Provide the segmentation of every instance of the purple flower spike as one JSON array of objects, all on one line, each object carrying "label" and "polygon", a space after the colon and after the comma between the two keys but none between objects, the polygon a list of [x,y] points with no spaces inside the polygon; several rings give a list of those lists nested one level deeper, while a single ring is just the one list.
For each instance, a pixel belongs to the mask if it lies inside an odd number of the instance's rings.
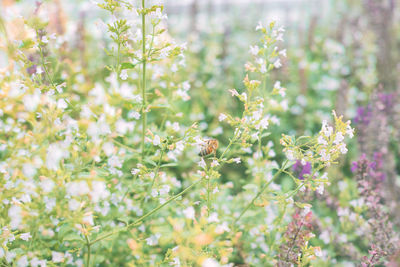
[{"label": "purple flower spike", "polygon": [[311,163],[307,161],[305,165],[302,164],[300,160],[297,160],[295,164],[293,166],[293,170],[300,180],[304,180],[304,175],[311,174],[312,168]]}]

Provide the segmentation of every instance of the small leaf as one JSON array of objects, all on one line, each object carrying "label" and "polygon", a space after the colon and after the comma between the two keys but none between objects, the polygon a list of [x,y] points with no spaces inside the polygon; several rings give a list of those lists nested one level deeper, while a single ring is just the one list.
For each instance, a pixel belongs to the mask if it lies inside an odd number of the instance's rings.
[{"label": "small leaf", "polygon": [[146,162],[154,166],[154,167],[158,165],[153,161],[154,160],[146,159],[145,162]]},{"label": "small leaf", "polygon": [[126,62],[122,63],[121,64],[121,69],[131,69],[135,68],[136,65],[132,63]]},{"label": "small leaf", "polygon": [[161,167],[169,167],[178,166],[178,163],[176,162],[172,162],[170,163],[162,164]]},{"label": "small leaf", "polygon": [[72,232],[70,233],[69,233],[63,237],[63,241],[77,241],[84,242],[82,238],[79,234]]},{"label": "small leaf", "polygon": [[258,190],[258,186],[254,184],[247,184],[243,186],[243,189],[248,190],[256,191]]}]

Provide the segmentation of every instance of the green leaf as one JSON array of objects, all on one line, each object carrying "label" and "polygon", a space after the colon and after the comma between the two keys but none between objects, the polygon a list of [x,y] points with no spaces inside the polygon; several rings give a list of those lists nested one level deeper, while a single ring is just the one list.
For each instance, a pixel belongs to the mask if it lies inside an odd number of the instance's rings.
[{"label": "green leaf", "polygon": [[117,220],[122,222],[126,225],[130,224],[129,223],[129,217],[125,216],[123,217],[117,218]]},{"label": "green leaf", "polygon": [[131,69],[135,68],[136,65],[132,63],[126,62],[122,63],[121,64],[121,69]]},{"label": "green leaf", "polygon": [[254,184],[247,184],[243,186],[243,189],[247,190],[258,191],[258,186]]},{"label": "green leaf", "polygon": [[150,159],[147,159],[144,161],[154,166],[155,168],[157,165],[154,161]]},{"label": "green leaf", "polygon": [[178,166],[178,163],[176,162],[172,162],[170,163],[162,164],[161,167],[169,167]]},{"label": "green leaf", "polygon": [[69,233],[63,237],[63,241],[77,241],[84,242],[84,241],[80,235],[74,232],[71,232]]}]

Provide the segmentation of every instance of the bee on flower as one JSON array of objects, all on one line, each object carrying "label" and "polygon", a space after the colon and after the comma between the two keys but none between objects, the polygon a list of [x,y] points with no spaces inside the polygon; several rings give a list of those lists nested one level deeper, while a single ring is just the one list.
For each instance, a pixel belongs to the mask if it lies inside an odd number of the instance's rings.
[{"label": "bee on flower", "polygon": [[199,154],[202,157],[206,156],[213,153],[215,155],[216,155],[216,151],[219,145],[218,140],[214,139],[209,139],[205,141],[205,143],[202,148]]}]

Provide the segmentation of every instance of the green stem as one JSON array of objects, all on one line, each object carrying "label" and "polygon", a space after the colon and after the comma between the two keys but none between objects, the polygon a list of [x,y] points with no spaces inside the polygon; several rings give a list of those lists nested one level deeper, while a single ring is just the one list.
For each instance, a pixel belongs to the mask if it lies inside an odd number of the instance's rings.
[{"label": "green stem", "polygon": [[117,74],[119,78],[120,74],[120,68],[121,70],[120,61],[120,50],[121,48],[120,37],[121,39],[120,34],[118,34],[118,47],[117,54],[118,52],[117,57]]},{"label": "green stem", "polygon": [[[39,43],[38,47],[40,56],[41,57],[42,65],[43,68],[45,72],[46,76],[52,87],[56,87],[55,86],[52,79],[49,74],[48,70],[45,63],[45,59],[43,53],[42,47],[40,43]],[[36,34],[39,39],[39,34],[37,30],[36,33]],[[41,42],[40,38],[39,40],[38,38],[38,42]]]},{"label": "green stem", "polygon": [[208,216],[210,216],[211,207],[210,196],[210,178],[208,178],[207,183],[207,208]]},{"label": "green stem", "polygon": [[301,184],[287,196],[286,195],[286,199],[288,199],[293,196],[303,187],[304,183]]},{"label": "green stem", "polygon": [[252,200],[245,208],[238,217],[234,220],[233,225],[235,225],[240,219],[254,203],[257,199],[269,186],[279,175],[285,168],[288,161],[286,160],[282,166],[272,178],[269,182],[264,185],[264,186],[257,194]]},{"label": "green stem", "polygon": [[231,146],[236,140],[236,134],[230,141],[230,142],[224,151],[221,155],[218,160],[219,161],[223,159],[223,157],[229,149]]},{"label": "green stem", "polygon": [[143,161],[145,155],[144,152],[144,144],[146,128],[147,119],[146,116],[146,104],[147,106],[146,99],[146,60],[147,62],[146,55],[146,34],[145,30],[146,24],[145,15],[145,0],[142,0],[142,58],[142,110],[142,133],[141,152],[141,156]]},{"label": "green stem", "polygon": [[87,250],[88,248],[86,263],[86,267],[89,267],[90,265],[91,248],[91,244],[89,239],[87,235],[85,235]]},{"label": "green stem", "polygon": [[133,148],[118,141],[113,138],[111,138],[112,142],[113,142],[118,145],[135,153],[138,153],[139,151]]},{"label": "green stem", "polygon": [[198,180],[198,181],[189,186],[182,191],[178,194],[170,198],[169,200],[155,208],[132,223],[125,226],[116,230],[114,230],[110,232],[99,237],[90,243],[90,245],[92,245],[102,240],[120,232],[127,230],[131,227],[136,225],[138,224],[148,217],[155,213],[162,208],[181,196],[182,195],[201,182],[203,180]]},{"label": "green stem", "polygon": [[[164,148],[161,149],[161,150],[159,159],[156,167],[154,176],[152,180],[152,182],[148,190],[147,191],[147,195],[150,195],[153,187],[157,178],[158,178],[158,174],[160,167],[163,155],[164,155]],[[144,200],[145,202],[145,198],[144,196],[141,202],[141,208],[143,208]]]}]

